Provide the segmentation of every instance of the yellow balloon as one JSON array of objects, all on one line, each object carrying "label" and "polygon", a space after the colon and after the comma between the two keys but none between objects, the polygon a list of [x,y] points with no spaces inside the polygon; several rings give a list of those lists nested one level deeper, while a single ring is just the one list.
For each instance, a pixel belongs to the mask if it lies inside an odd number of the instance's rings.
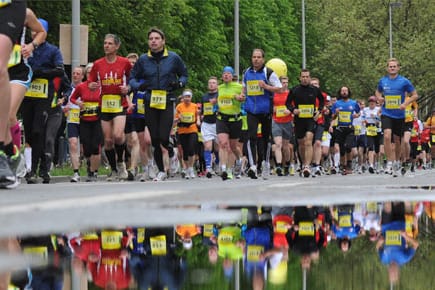
[{"label": "yellow balloon", "polygon": [[285,76],[287,76],[287,67],[286,63],[282,60],[278,58],[272,58],[274,59],[270,59],[266,64],[266,68],[267,67],[273,70],[278,77]]}]

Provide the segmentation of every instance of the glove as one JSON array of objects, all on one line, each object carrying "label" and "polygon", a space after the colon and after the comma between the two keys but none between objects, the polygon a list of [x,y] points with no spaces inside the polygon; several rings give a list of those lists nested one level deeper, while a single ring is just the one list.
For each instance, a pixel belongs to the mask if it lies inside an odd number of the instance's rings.
[{"label": "glove", "polygon": [[147,90],[148,86],[149,88],[148,84],[146,84],[145,82],[141,84],[138,88],[139,91],[143,91]]},{"label": "glove", "polygon": [[171,89],[172,90],[176,90],[183,87],[183,83],[181,82],[174,81],[170,83],[169,86]]}]

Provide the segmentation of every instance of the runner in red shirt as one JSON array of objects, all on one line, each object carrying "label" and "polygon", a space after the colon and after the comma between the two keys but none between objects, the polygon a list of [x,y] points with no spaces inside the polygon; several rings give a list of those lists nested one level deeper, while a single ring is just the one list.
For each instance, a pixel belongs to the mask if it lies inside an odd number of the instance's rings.
[{"label": "runner in red shirt", "polygon": [[113,34],[106,34],[104,41],[104,45],[105,57],[99,59],[95,61],[89,77],[89,87],[92,91],[101,88],[100,108],[102,112],[100,116],[104,137],[104,146],[106,155],[111,167],[112,171],[108,176],[107,180],[111,182],[113,172],[117,173],[118,179],[127,179],[128,175],[124,161],[125,141],[125,135],[124,130],[125,128],[127,108],[132,109],[132,103],[127,94],[129,90],[127,83],[130,73],[132,67],[128,59],[117,55],[121,42],[118,36]]}]

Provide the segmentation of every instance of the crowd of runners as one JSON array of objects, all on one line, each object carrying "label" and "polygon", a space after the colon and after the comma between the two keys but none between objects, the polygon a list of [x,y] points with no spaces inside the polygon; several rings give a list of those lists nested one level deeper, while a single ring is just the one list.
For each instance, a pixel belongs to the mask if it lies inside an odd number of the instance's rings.
[{"label": "crowd of runners", "polygon": [[[386,66],[387,74],[378,81],[372,96],[355,98],[350,87],[342,86],[335,95],[322,92],[318,78],[313,77],[307,69],[300,70],[299,84],[290,89],[288,75],[280,74],[265,65],[265,52],[258,48],[252,51],[251,66],[244,70],[240,80],[231,66],[225,66],[219,75],[209,77],[206,91],[197,104],[193,100],[202,93],[188,89],[188,70],[181,57],[166,47],[164,31],[152,27],[148,32],[148,51],[140,55],[131,53],[124,57],[117,54],[122,42],[116,34],[107,34],[104,38],[104,56],[85,67],[74,67],[70,81],[65,71],[60,49],[45,40],[49,27],[47,21],[40,19],[20,1],[7,1],[0,9],[1,15],[12,9],[21,9],[22,15],[15,13],[11,20],[18,25],[13,29],[2,26],[0,36],[6,40],[2,42],[1,83],[2,92],[0,144],[0,184],[2,188],[14,188],[23,176],[28,183],[36,183],[40,177],[43,183],[50,183],[50,169],[64,158],[56,149],[59,135],[65,132],[68,139],[68,158],[73,170],[70,182],[96,181],[103,164],[108,169],[107,180],[147,180],[162,181],[170,177],[189,179],[205,176],[211,178],[218,176],[223,180],[236,179],[243,177],[268,179],[270,175],[314,177],[326,174],[385,173],[394,176],[432,167],[432,160],[435,156],[435,108],[429,116],[419,116],[416,90],[410,81],[399,74],[400,64],[397,59],[389,59]],[[87,176],[80,175],[81,165],[86,165]],[[21,137],[22,129],[17,116],[21,117],[25,138]],[[27,42],[26,29],[31,29],[31,39]]]}]

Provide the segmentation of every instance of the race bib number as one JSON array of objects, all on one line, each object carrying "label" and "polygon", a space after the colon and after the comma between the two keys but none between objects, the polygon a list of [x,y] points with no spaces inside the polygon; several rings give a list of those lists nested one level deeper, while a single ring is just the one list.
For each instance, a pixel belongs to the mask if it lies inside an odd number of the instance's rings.
[{"label": "race bib number", "polygon": [[122,237],[123,235],[121,231],[102,231],[101,234],[101,239],[102,247],[104,250],[108,250],[121,249],[121,243]]},{"label": "race bib number", "polygon": [[151,93],[150,107],[155,109],[164,110],[166,109],[167,94],[165,90],[152,90]]},{"label": "race bib number", "polygon": [[137,231],[136,239],[138,243],[143,243],[145,239],[145,228],[138,228]]},{"label": "race bib number", "polygon": [[390,96],[385,96],[385,108],[388,109],[399,109],[401,104],[401,96],[399,95],[388,95]]},{"label": "race bib number", "polygon": [[195,117],[194,113],[190,112],[184,112],[186,113],[181,113],[180,116],[180,121],[183,123],[194,123],[195,121]]},{"label": "race bib number", "polygon": [[98,102],[85,102],[83,103],[84,109],[82,113],[82,114],[84,117],[97,116],[98,110],[99,105]]},{"label": "race bib number", "polygon": [[83,240],[97,240],[98,238],[98,234],[95,232],[86,232],[82,233],[82,236]]},{"label": "race bib number", "polygon": [[277,233],[287,233],[288,229],[288,223],[282,221],[278,221],[276,222],[275,231]]},{"label": "race bib number", "polygon": [[204,224],[203,229],[203,236],[206,237],[211,237],[213,235],[213,231],[214,227],[213,224]]},{"label": "race bib number", "polygon": [[218,238],[219,242],[219,243],[224,244],[228,244],[232,243],[233,239],[233,236],[229,234],[225,233],[221,233],[223,234],[220,234]]},{"label": "race bib number", "polygon": [[328,132],[326,131],[325,130],[322,134],[322,141],[327,141],[328,139]]},{"label": "race bib number", "polygon": [[299,105],[298,108],[300,112],[299,113],[299,118],[312,118],[314,113],[314,105]]},{"label": "race bib number", "polygon": [[411,120],[414,118],[414,113],[411,107],[412,106],[408,106],[405,111],[405,118]]},{"label": "race bib number", "polygon": [[264,252],[264,248],[263,246],[253,245],[248,245],[247,248],[247,257],[248,261],[252,262],[256,262],[260,260],[260,255]]},{"label": "race bib number", "polygon": [[350,227],[352,226],[351,219],[351,215],[341,215],[343,216],[339,216],[339,227]]},{"label": "race bib number", "polygon": [[256,96],[263,95],[264,93],[264,89],[259,86],[259,81],[257,80],[250,80],[252,81],[247,81],[247,95],[250,96]]},{"label": "race bib number", "polygon": [[71,108],[68,113],[68,122],[71,123],[79,123],[80,121],[80,109],[78,108]]},{"label": "race bib number", "polygon": [[206,116],[213,115],[213,104],[212,104],[208,102],[203,104],[203,114]]},{"label": "race bib number", "polygon": [[219,96],[218,99],[218,105],[220,109],[231,109],[233,105],[233,97],[231,96]]},{"label": "race bib number", "polygon": [[[21,45],[17,44],[15,44],[11,53],[8,63],[8,68],[12,67],[20,63],[21,61]],[[0,4],[1,6],[1,1]]]},{"label": "race bib number", "polygon": [[302,236],[314,236],[314,224],[311,222],[300,222],[299,225],[299,235]]},{"label": "race bib number", "polygon": [[121,105],[121,96],[119,95],[103,95],[102,97],[101,110],[102,113],[119,113],[123,111],[123,109]]},{"label": "race bib number", "polygon": [[275,109],[276,117],[283,117],[288,116],[285,113],[285,112],[287,109],[288,108],[284,105],[280,106],[276,106]]},{"label": "race bib number", "polygon": [[25,95],[26,97],[37,98],[48,98],[48,80],[46,79],[40,79],[38,78],[33,80],[30,86]]},{"label": "race bib number", "polygon": [[362,129],[360,125],[356,125],[358,126],[354,126],[354,135],[356,136],[361,135],[361,129]]},{"label": "race bib number", "polygon": [[11,0],[0,0],[0,8],[4,7],[8,5],[13,1]]},{"label": "race bib number", "polygon": [[48,248],[44,246],[39,246],[41,247],[24,247],[23,252],[24,256],[30,261],[28,262],[46,265],[48,264]]},{"label": "race bib number", "polygon": [[366,129],[366,135],[369,136],[377,136],[377,127],[375,126],[368,126]]},{"label": "race bib number", "polygon": [[367,202],[366,209],[367,207],[367,212],[372,213],[376,213],[378,209],[377,204],[376,202]]},{"label": "race bib number", "polygon": [[402,243],[402,237],[400,233],[400,231],[386,231],[386,233],[385,244],[388,246],[400,246]]},{"label": "race bib number", "polygon": [[143,99],[138,99],[137,102],[137,113],[140,114],[145,114],[145,108]]},{"label": "race bib number", "polygon": [[162,235],[160,236],[155,236],[150,238],[151,252],[152,255],[155,256],[161,256],[166,255],[166,236]]},{"label": "race bib number", "polygon": [[351,112],[340,111],[338,115],[339,122],[346,123],[350,123],[351,121]]},{"label": "race bib number", "polygon": [[435,135],[434,133],[431,137],[432,144],[433,143],[435,143]]}]

